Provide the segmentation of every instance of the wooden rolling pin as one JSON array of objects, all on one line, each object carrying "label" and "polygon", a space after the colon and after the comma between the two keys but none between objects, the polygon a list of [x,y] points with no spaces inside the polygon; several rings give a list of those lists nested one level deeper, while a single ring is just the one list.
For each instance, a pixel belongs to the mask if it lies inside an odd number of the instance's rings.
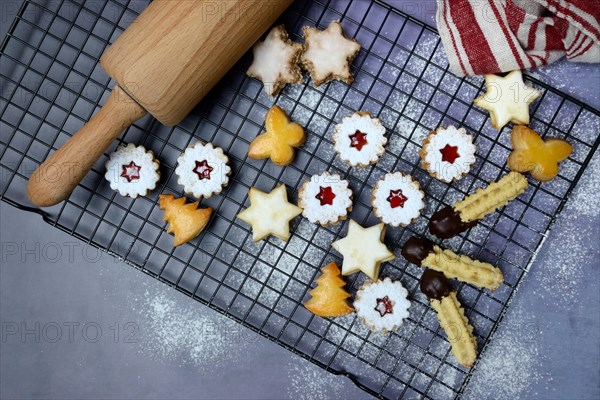
[{"label": "wooden rolling pin", "polygon": [[42,207],[54,205],[67,198],[71,192],[123,130],[148,112],[165,125],[171,126],[179,123],[257,40],[290,4],[292,0],[229,0],[223,1],[191,0],[154,0],[103,55],[99,62],[116,83],[104,106],[89,122],[54,153],[31,175],[27,189],[30,202]]}]

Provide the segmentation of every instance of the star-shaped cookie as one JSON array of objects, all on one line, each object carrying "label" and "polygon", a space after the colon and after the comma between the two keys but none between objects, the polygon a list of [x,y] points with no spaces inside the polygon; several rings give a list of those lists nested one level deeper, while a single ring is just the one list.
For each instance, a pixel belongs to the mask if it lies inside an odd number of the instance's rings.
[{"label": "star-shaped cookie", "polygon": [[249,146],[248,152],[248,156],[253,159],[259,159],[270,158],[272,162],[277,165],[284,166],[288,165],[293,161],[295,153],[293,149],[299,147],[304,143],[306,136],[303,128],[298,124],[290,121],[285,112],[279,107],[275,105],[267,113],[265,120],[266,132],[256,137]]},{"label": "star-shaped cookie", "polygon": [[361,46],[357,41],[346,38],[339,21],[332,21],[327,29],[322,31],[308,26],[303,27],[305,43],[301,61],[303,68],[308,71],[313,81],[315,86],[319,86],[332,80],[337,79],[349,84],[354,80],[350,69],[350,65],[360,50]]},{"label": "star-shaped cookie", "polygon": [[264,41],[258,42],[253,48],[253,61],[246,73],[248,76],[259,79],[263,82],[265,91],[269,96],[276,96],[286,83],[302,83],[302,74],[298,64],[302,53],[302,45],[301,45],[290,40],[284,26],[280,25],[273,28],[267,36]]},{"label": "star-shaped cookie", "polygon": [[385,233],[385,225],[381,223],[365,229],[353,220],[350,220],[348,230],[346,237],[337,241],[332,243],[332,247],[343,255],[342,274],[347,275],[360,271],[364,272],[370,278],[374,281],[378,279],[380,264],[383,262],[392,260],[396,256],[384,245],[383,240]]},{"label": "star-shaped cookie", "polygon": [[263,192],[255,188],[251,188],[248,195],[251,203],[250,207],[238,214],[237,217],[252,226],[253,237],[253,241],[256,242],[270,235],[274,235],[282,240],[287,241],[290,235],[289,222],[301,213],[302,209],[288,202],[285,185],[282,184],[269,193]]},{"label": "star-shaped cookie", "polygon": [[509,122],[517,124],[528,124],[530,120],[529,111],[529,104],[539,97],[541,93],[536,89],[526,86],[523,80],[522,74],[520,70],[514,70],[504,77],[492,74],[484,75],[487,90],[485,94],[472,101],[478,106],[489,111],[491,123],[495,129],[500,130]]}]

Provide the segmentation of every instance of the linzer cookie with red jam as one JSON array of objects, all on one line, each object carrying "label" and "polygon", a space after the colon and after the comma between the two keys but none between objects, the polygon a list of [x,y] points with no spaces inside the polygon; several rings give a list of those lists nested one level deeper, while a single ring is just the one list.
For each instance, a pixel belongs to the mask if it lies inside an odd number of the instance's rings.
[{"label": "linzer cookie with red jam", "polygon": [[472,259],[464,255],[459,255],[450,250],[441,248],[426,238],[421,238],[413,236],[406,241],[402,249],[402,255],[409,261],[417,265],[435,270],[444,274],[447,278],[451,278],[477,286],[494,290],[502,284],[503,280],[503,275],[500,269],[488,263]]},{"label": "linzer cookie with red jam", "polygon": [[336,127],[333,137],[334,143],[334,147],[341,160],[352,167],[364,167],[376,163],[384,152],[384,147],[387,142],[387,138],[385,136],[386,130],[378,118],[374,118],[367,112],[356,112],[350,116],[346,116]]},{"label": "linzer cookie with red jam", "polygon": [[298,204],[302,211],[303,216],[313,223],[318,223],[324,226],[335,224],[347,218],[347,214],[352,210],[352,192],[348,186],[348,181],[341,179],[338,174],[331,175],[326,172],[322,174],[313,176],[304,182],[298,193],[299,199]]},{"label": "linzer cookie with red jam", "polygon": [[147,195],[151,190],[155,189],[160,178],[159,167],[159,162],[156,160],[152,151],[147,151],[144,147],[131,144],[119,146],[117,150],[110,155],[109,159],[106,163],[106,169],[105,178],[110,184],[111,189],[116,191],[123,196],[135,198]]},{"label": "linzer cookie with red jam", "polygon": [[420,289],[428,298],[432,307],[436,312],[440,325],[445,331],[451,346],[451,351],[461,365],[469,368],[473,366],[477,356],[477,343],[473,333],[473,328],[466,317],[462,306],[458,300],[455,291],[452,291],[448,280],[442,273],[429,269],[423,273],[420,284]]},{"label": "linzer cookie with red jam", "polygon": [[447,127],[440,127],[432,132],[424,139],[422,148],[418,151],[422,161],[423,168],[427,170],[431,176],[447,183],[457,180],[467,174],[475,160],[475,153],[476,149],[471,135],[467,134],[464,128],[457,128],[451,125]]},{"label": "linzer cookie with red jam", "polygon": [[270,31],[265,40],[257,43],[253,48],[253,61],[246,73],[248,76],[259,79],[263,82],[265,91],[268,95],[273,96],[277,95],[282,88],[288,83],[302,83],[302,74],[300,69],[299,62],[303,49],[302,45],[292,42],[289,38],[284,26],[280,25],[275,27]]},{"label": "linzer cookie with red jam", "polygon": [[178,183],[183,186],[185,193],[190,194],[198,198],[204,197],[209,198],[215,194],[219,194],[223,187],[227,185],[231,171],[228,164],[229,160],[221,148],[215,147],[210,143],[205,144],[197,142],[186,149],[177,160],[178,164],[175,172],[178,176]]},{"label": "linzer cookie with red jam", "polygon": [[487,215],[492,213],[504,206],[521,194],[528,188],[528,181],[522,174],[515,172],[511,172],[498,181],[492,183],[485,188],[480,188],[474,193],[466,197],[461,201],[455,203],[453,207],[446,207],[433,214],[429,222],[429,229],[431,233],[440,238],[447,239],[452,237],[474,226]]},{"label": "linzer cookie with red jam", "polygon": [[409,315],[410,302],[407,298],[408,292],[399,281],[393,281],[389,278],[385,278],[377,282],[369,281],[365,282],[356,294],[356,299],[353,304],[357,314],[361,319],[363,323],[373,331],[386,332],[396,330]]},{"label": "linzer cookie with red jam", "polygon": [[315,28],[307,26],[303,27],[304,35],[304,51],[301,58],[301,63],[304,69],[308,71],[316,87],[335,79],[340,80],[348,84],[352,83],[353,79],[352,73],[350,69],[350,65],[360,50],[361,46],[356,40],[349,39],[345,36],[339,21],[332,21],[327,29],[321,31]]},{"label": "linzer cookie with red jam", "polygon": [[378,180],[373,189],[372,194],[371,201],[375,215],[384,223],[395,227],[400,226],[406,226],[417,219],[425,205],[424,200],[424,194],[421,189],[419,183],[409,175],[405,175],[399,172],[386,174],[383,178]]}]

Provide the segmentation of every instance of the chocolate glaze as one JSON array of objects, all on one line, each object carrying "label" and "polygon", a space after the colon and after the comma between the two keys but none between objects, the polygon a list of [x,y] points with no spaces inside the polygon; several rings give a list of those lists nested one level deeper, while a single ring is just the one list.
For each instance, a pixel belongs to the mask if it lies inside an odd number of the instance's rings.
[{"label": "chocolate glaze", "polygon": [[445,239],[451,238],[464,231],[476,225],[478,221],[477,220],[466,223],[461,220],[459,213],[454,210],[453,208],[448,206],[433,214],[429,222],[429,229],[431,233],[440,238]]},{"label": "chocolate glaze", "polygon": [[432,299],[440,300],[444,297],[448,296],[451,292],[451,288],[449,284],[449,280],[440,272],[431,269],[427,269],[423,274],[420,283],[420,288],[423,293],[431,300]]},{"label": "chocolate glaze", "polygon": [[413,236],[407,240],[403,246],[401,253],[408,261],[417,265],[421,266],[424,259],[433,251],[434,243],[429,240],[425,238],[421,238]]}]

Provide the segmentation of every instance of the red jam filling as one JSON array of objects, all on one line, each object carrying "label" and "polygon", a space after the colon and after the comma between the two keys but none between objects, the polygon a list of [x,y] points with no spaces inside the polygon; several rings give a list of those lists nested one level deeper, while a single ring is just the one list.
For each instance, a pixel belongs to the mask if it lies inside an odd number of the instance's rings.
[{"label": "red jam filling", "polygon": [[320,201],[321,206],[328,205],[332,205],[333,201],[336,196],[333,192],[331,186],[326,186],[328,187],[320,187],[319,193],[314,197]]},{"label": "red jam filling", "polygon": [[134,180],[140,179],[140,174],[141,166],[136,165],[132,160],[128,165],[122,165],[122,170],[121,177],[122,177],[126,178],[128,182],[130,182]]},{"label": "red jam filling", "polygon": [[447,145],[443,148],[439,150],[441,152],[442,156],[442,160],[450,163],[453,164],[458,157],[460,157],[457,146],[452,146],[449,144],[445,144]]},{"label": "red jam filling", "polygon": [[390,193],[387,199],[391,206],[391,208],[404,207],[405,202],[409,199],[403,194],[401,189],[397,189],[399,190],[390,190]]},{"label": "red jam filling", "polygon": [[384,296],[383,298],[378,298],[376,299],[377,303],[375,308],[374,309],[374,310],[379,312],[380,316],[383,317],[387,314],[392,314],[393,312],[393,305],[391,300],[389,300],[388,296]]},{"label": "red jam filling", "polygon": [[353,134],[349,136],[351,142],[349,146],[355,148],[359,151],[361,151],[363,147],[367,144],[367,138],[366,140],[367,134],[363,133],[358,130]]},{"label": "red jam filling", "polygon": [[210,180],[210,175],[214,168],[208,165],[207,159],[202,161],[196,161],[195,164],[196,165],[194,169],[193,168],[193,172],[197,174],[200,180],[202,180],[206,179]]}]

